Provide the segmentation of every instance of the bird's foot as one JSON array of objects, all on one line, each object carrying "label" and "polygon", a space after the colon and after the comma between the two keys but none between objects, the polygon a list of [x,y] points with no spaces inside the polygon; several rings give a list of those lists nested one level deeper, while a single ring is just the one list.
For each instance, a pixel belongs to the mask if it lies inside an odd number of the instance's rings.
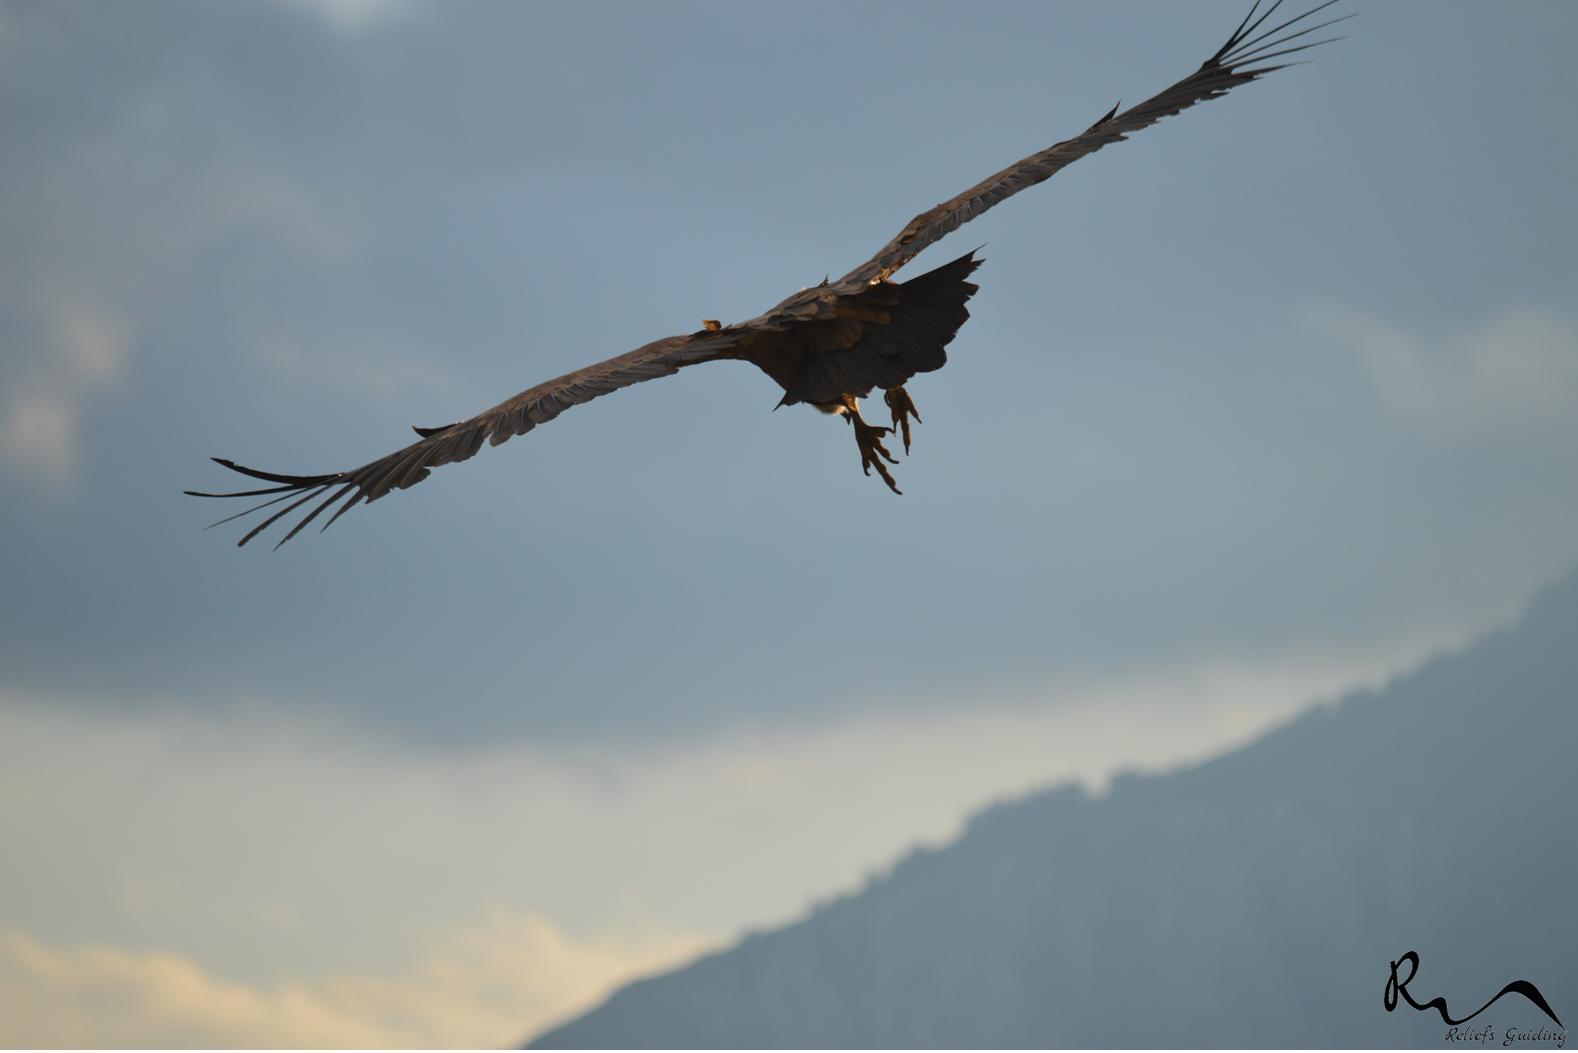
[{"label": "bird's foot", "polygon": [[905,454],[909,455],[911,440],[910,417],[917,423],[923,423],[913,402],[903,385],[886,390],[883,398],[891,412],[893,427],[901,436]]},{"label": "bird's foot", "polygon": [[889,488],[896,494],[902,494],[884,461],[895,464],[899,462],[887,449],[882,440],[886,436],[892,434],[892,428],[868,425],[863,419],[851,399],[846,404],[846,418],[853,428],[861,456],[864,474],[869,475],[873,466]]}]

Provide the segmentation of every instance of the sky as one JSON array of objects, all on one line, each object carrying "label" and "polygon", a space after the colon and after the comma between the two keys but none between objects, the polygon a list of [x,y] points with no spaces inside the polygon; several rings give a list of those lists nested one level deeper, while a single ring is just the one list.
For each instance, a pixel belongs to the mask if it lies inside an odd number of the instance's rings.
[{"label": "sky", "polygon": [[921,209],[1189,72],[1237,25],[1243,4],[576,5],[352,0],[105,4],[0,2],[0,926],[0,1040],[29,1043],[506,1044],[585,1005],[620,980],[802,912],[997,797],[1066,777],[1097,784],[1124,767],[1163,767],[1229,747],[1313,701],[1383,678],[1511,618],[1533,592],[1578,562],[1578,165],[1571,4],[1357,3],[1344,42],[1085,159],[980,218],[910,265],[913,275],[984,243],[980,288],[944,369],[909,385],[925,421],[897,474],[904,497],[863,476],[847,428],[803,408],[769,413],[780,392],[749,365],[720,364],[615,394],[271,553],[182,491],[230,485],[209,455],[291,473],[346,469],[544,379],[714,318],[737,321],[864,259]]}]

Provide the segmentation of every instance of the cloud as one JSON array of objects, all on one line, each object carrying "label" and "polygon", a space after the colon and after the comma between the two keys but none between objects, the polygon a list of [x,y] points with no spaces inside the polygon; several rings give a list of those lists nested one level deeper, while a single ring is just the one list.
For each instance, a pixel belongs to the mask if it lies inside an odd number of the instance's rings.
[{"label": "cloud", "polygon": [[1474,324],[1459,329],[1432,333],[1346,308],[1325,308],[1315,314],[1315,324],[1348,349],[1362,366],[1385,405],[1412,425],[1438,431],[1462,428],[1533,428],[1548,432],[1571,431],[1578,425],[1578,317],[1546,307],[1527,304],[1508,306]]},{"label": "cloud", "polygon": [[275,705],[244,716],[88,714],[0,698],[0,929],[11,926],[0,985],[18,1005],[0,1004],[0,1041],[28,1044],[496,1045],[519,1038],[594,999],[610,985],[754,926],[790,918],[816,899],[845,891],[916,844],[954,836],[966,815],[989,800],[1071,777],[1097,787],[1119,769],[1167,767],[1244,740],[1308,702],[1364,678],[1351,662],[1311,660],[1259,667],[1205,665],[1131,682],[1045,687],[1061,705],[1001,704],[968,712],[894,706],[856,718],[634,747],[516,745],[438,756],[382,747],[329,727],[306,728]]},{"label": "cloud", "polygon": [[412,0],[280,0],[289,5],[309,12],[322,19],[337,31],[348,34],[364,33],[389,18],[406,12],[414,6]]},{"label": "cloud", "polygon": [[337,391],[366,400],[389,402],[413,393],[437,394],[451,399],[472,393],[441,360],[393,349],[387,343],[375,348],[345,347],[359,342],[351,335],[330,355],[320,347],[307,347],[273,334],[257,339],[256,360],[274,379],[318,392]]},{"label": "cloud", "polygon": [[128,343],[124,326],[99,307],[80,299],[62,298],[53,312],[56,340],[64,359],[68,375],[82,383],[101,383],[113,379],[120,370]]},{"label": "cloud", "polygon": [[41,391],[27,391],[15,397],[7,410],[0,434],[0,450],[12,461],[54,480],[63,481],[69,478],[76,460],[76,406],[57,394]]},{"label": "cloud", "polygon": [[218,977],[183,955],[102,945],[71,947],[50,946],[16,929],[0,929],[0,1042],[11,1047],[498,1047],[586,1007],[625,979],[682,961],[700,948],[697,940],[680,936],[652,936],[634,940],[572,941],[545,919],[494,909],[476,923],[446,934],[419,969],[401,976],[348,975],[254,986]]},{"label": "cloud", "polygon": [[0,455],[17,465],[59,484],[70,481],[79,460],[81,423],[85,415],[122,372],[131,342],[130,326],[100,305],[80,294],[61,293],[51,298],[44,310],[48,349],[9,401],[0,406]]},{"label": "cloud", "polygon": [[133,1046],[186,1048],[262,1045],[382,1046],[387,1035],[376,1027],[348,1020],[299,987],[288,986],[269,993],[218,980],[185,958],[165,953],[138,953],[102,946],[65,950],[48,947],[17,931],[0,932],[0,1036],[8,1046],[64,1047]]}]

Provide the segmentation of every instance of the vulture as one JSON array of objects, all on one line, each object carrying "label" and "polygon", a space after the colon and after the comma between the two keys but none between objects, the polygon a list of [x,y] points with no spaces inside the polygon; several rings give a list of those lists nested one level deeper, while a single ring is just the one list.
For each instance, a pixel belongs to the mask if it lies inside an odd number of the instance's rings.
[{"label": "vulture", "polygon": [[[466,420],[438,427],[416,427],[417,441],[358,468],[318,475],[291,475],[262,471],[221,458],[212,459],[232,471],[272,486],[222,493],[185,491],[196,497],[267,498],[213,526],[283,503],[239,539],[242,546],[285,517],[300,512],[275,549],[333,508],[319,529],[325,529],[354,507],[424,480],[433,468],[473,457],[485,443],[495,446],[553,420],[567,409],[622,388],[708,362],[737,359],[753,363],[784,391],[777,406],[807,404],[850,424],[866,476],[873,469],[892,492],[901,493],[888,465],[898,463],[886,444],[896,433],[907,455],[911,445],[911,422],[922,419],[904,384],[916,375],[943,367],[947,347],[969,315],[966,305],[979,286],[969,280],[981,261],[973,251],[926,273],[896,283],[892,277],[921,251],[1015,193],[1046,180],[1067,165],[1156,122],[1293,63],[1274,61],[1340,38],[1301,40],[1352,15],[1309,24],[1311,17],[1338,1],[1332,0],[1265,27],[1284,0],[1275,0],[1262,12],[1257,0],[1228,40],[1194,72],[1150,98],[1121,112],[1116,105],[1082,133],[1023,158],[948,200],[917,215],[870,258],[839,279],[800,290],[755,318],[727,325],[708,319],[696,332],[664,338],[530,388]],[[889,412],[890,425],[871,425],[861,414],[860,400],[879,387]]]}]

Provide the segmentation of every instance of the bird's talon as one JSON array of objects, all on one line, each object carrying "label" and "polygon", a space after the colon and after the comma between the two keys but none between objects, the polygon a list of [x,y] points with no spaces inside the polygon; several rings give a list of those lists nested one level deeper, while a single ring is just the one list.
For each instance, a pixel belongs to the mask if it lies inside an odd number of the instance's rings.
[{"label": "bird's talon", "polygon": [[905,454],[909,455],[911,443],[910,418],[914,419],[916,423],[923,423],[913,402],[903,385],[886,390],[883,398],[892,413],[893,430],[897,430],[901,436]]},{"label": "bird's talon", "polygon": [[892,434],[892,429],[868,424],[855,412],[850,412],[846,418],[854,429],[858,447],[861,455],[863,473],[869,476],[873,467],[887,486],[896,493],[901,493],[884,461],[896,464],[897,460],[887,449],[882,441],[883,436]]}]

